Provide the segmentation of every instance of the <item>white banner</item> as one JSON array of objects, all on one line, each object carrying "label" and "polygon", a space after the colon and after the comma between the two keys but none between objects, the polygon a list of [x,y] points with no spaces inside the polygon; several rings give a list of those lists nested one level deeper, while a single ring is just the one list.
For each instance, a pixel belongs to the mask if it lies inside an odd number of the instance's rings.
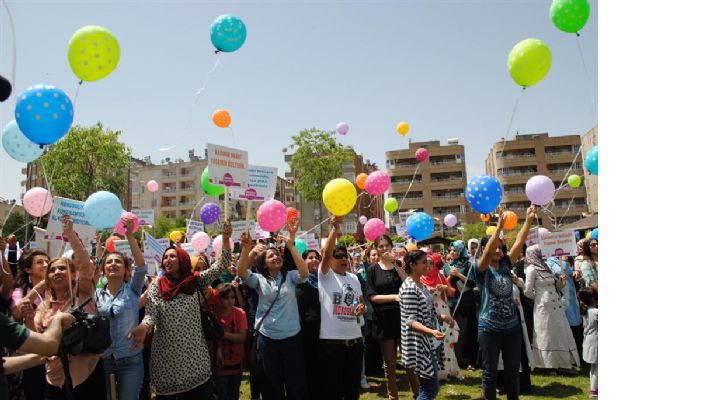
[{"label": "white banner", "polygon": [[144,257],[147,263],[152,264],[157,268],[161,263],[163,254],[169,245],[169,239],[164,238],[162,239],[157,239],[155,238],[147,232],[145,232],[144,253]]},{"label": "white banner", "polygon": [[139,226],[153,226],[155,218],[154,210],[150,209],[135,209],[130,211],[135,215],[136,215],[139,220]]},{"label": "white banner", "polygon": [[200,221],[188,219],[186,222],[186,236],[187,240],[185,240],[189,243],[194,235],[195,233],[204,231],[204,225],[205,224]]},{"label": "white banner", "polygon": [[248,187],[242,188],[238,188],[234,187],[230,189],[230,193],[236,198],[242,200],[248,200],[265,201],[273,198],[276,190],[277,176],[277,168],[264,166],[259,166],[249,165]]},{"label": "white banner", "polygon": [[187,242],[189,243],[180,243],[180,247],[184,250],[191,256],[197,256],[199,255],[194,249],[191,243]]},{"label": "white banner", "polygon": [[543,233],[540,238],[540,246],[543,257],[547,258],[552,257],[567,256],[571,255],[576,256],[576,239],[574,231],[566,231]]},{"label": "white banner", "polygon": [[249,178],[248,165],[248,153],[245,151],[218,145],[207,143],[208,155],[208,160],[209,178],[210,182],[214,184],[243,189],[247,188]]},{"label": "white banner", "polygon": [[[241,240],[241,235],[247,228],[247,221],[242,220],[242,221],[231,221],[232,229],[232,234],[231,238],[237,243]],[[256,228],[257,224],[256,221],[249,221],[249,232],[250,236],[253,240],[257,239],[257,235]]]},{"label": "white banner", "polygon": [[307,248],[319,251],[321,250],[318,247],[318,241],[316,240],[315,233],[309,233],[305,235],[305,240],[307,244]]},{"label": "white banner", "polygon": [[124,256],[128,257],[132,257],[132,254],[130,249],[130,245],[127,240],[116,240],[112,243],[114,243],[114,247],[116,252],[121,252]]},{"label": "white banner", "polygon": [[531,246],[537,244],[539,244],[540,241],[539,228],[535,228],[530,230],[526,239],[526,244],[527,246]]},{"label": "white banner", "polygon": [[96,229],[87,221],[83,211],[84,202],[60,197],[53,197],[53,204],[47,227],[47,235],[53,240],[63,240],[62,215],[66,214],[71,216],[73,223],[73,228],[83,243],[87,244],[95,239]]}]

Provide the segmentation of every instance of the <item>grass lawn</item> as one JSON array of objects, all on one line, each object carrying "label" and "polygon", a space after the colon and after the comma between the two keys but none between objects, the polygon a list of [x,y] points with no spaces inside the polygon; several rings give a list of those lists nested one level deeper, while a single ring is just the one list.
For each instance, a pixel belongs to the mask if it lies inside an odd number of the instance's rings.
[{"label": "grass lawn", "polygon": [[[588,369],[584,368],[578,376],[551,376],[545,373],[533,373],[532,378],[533,389],[531,394],[521,395],[520,400],[577,399],[588,399],[588,392],[589,382]],[[452,381],[442,384],[437,399],[459,400],[468,399],[482,399],[481,370],[464,372],[465,377],[464,381]],[[384,377],[368,377],[369,389],[361,392],[360,399],[369,400],[387,398]],[[397,369],[400,399],[412,399],[409,389],[404,371]],[[248,373],[245,372],[241,387],[241,399],[250,399]],[[499,395],[498,399],[506,399],[505,395]]]}]

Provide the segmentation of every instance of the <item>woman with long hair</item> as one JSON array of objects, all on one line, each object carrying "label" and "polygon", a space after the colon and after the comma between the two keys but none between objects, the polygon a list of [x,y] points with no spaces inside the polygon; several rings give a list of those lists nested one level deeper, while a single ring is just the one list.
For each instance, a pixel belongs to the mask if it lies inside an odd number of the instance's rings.
[{"label": "woman with long hair", "polygon": [[459,339],[455,345],[454,349],[459,368],[464,369],[475,369],[478,357],[477,334],[476,297],[474,290],[476,286],[475,271],[475,263],[469,254],[463,241],[459,240],[452,242],[449,248],[449,255],[452,261],[444,266],[444,273],[447,277],[452,287],[458,290],[458,295],[449,297],[449,306],[460,330]]},{"label": "woman with long hair", "polygon": [[191,260],[189,254],[181,248],[171,245],[163,254],[161,268],[163,275],[150,287],[143,320],[128,336],[134,340],[132,350],[138,349],[149,331],[153,331],[150,365],[151,388],[155,391],[157,400],[176,399],[184,400],[191,399],[214,399],[214,383],[212,379],[211,360],[201,322],[201,309],[200,298],[210,283],[217,279],[231,261],[229,240],[232,233],[231,221],[225,220],[221,230],[223,245],[221,253],[216,262],[207,270],[197,273],[191,273]]},{"label": "woman with long hair", "polygon": [[598,290],[598,277],[597,273],[598,257],[598,240],[594,239],[591,239],[583,243],[583,259],[580,266],[583,282],[583,286],[597,290]]}]

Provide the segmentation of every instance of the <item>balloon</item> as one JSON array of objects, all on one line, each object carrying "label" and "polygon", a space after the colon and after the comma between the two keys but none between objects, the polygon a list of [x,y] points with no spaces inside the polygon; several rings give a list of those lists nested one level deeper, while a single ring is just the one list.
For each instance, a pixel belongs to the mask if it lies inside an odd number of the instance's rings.
[{"label": "balloon", "polygon": [[349,125],[345,122],[341,122],[337,125],[336,130],[337,132],[342,135],[346,135],[348,133],[349,129]]},{"label": "balloon", "polygon": [[590,234],[590,239],[597,240],[598,242],[598,228],[596,228],[592,230]]},{"label": "balloon", "polygon": [[397,126],[397,131],[400,135],[404,136],[408,133],[409,129],[409,124],[406,122],[399,122]]},{"label": "balloon", "polygon": [[41,145],[51,144],[62,138],[69,130],[73,121],[73,106],[71,100],[62,90],[50,85],[38,84],[27,89],[20,94],[15,109],[15,118],[21,131],[31,142]]},{"label": "balloon", "polygon": [[268,200],[261,205],[257,211],[257,220],[260,227],[269,232],[276,232],[283,227],[287,220],[287,211],[284,204],[277,200]]},{"label": "balloon", "polygon": [[[215,255],[219,256],[222,250],[223,244],[223,242],[222,235],[218,235],[214,240],[212,246]],[[229,238],[230,249],[234,249],[234,242],[232,238]]]},{"label": "balloon", "polygon": [[501,184],[495,177],[487,175],[479,175],[471,178],[467,185],[465,195],[468,202],[475,211],[482,214],[487,214],[493,212],[498,206],[502,198],[503,192]]},{"label": "balloon", "polygon": [[398,203],[396,199],[391,197],[386,200],[385,199],[384,208],[386,212],[391,213],[395,212],[398,208]]},{"label": "balloon", "polygon": [[590,6],[588,0],[553,0],[549,12],[551,20],[556,27],[564,32],[571,33],[577,33],[584,27],[589,17],[590,11]]},{"label": "balloon", "polygon": [[354,185],[348,180],[342,178],[338,178],[330,181],[325,187],[322,194],[323,203],[324,203],[329,212],[336,216],[343,216],[350,212],[356,204],[357,198],[357,192]]},{"label": "balloon", "polygon": [[591,237],[591,231],[587,231],[585,235],[586,240],[587,239],[590,239]]},{"label": "balloon", "polygon": [[416,244],[412,243],[405,245],[406,250],[409,251],[409,252],[418,250],[418,246]]},{"label": "balloon", "polygon": [[592,175],[598,175],[598,146],[594,146],[587,152],[585,160],[585,165],[588,172]]},{"label": "balloon", "polygon": [[117,240],[121,240],[121,238],[117,236],[111,236],[105,240],[105,247],[108,252],[115,252],[115,243],[113,243]]},{"label": "balloon", "polygon": [[201,208],[200,217],[202,222],[207,225],[215,223],[219,218],[221,211],[220,207],[217,204],[210,202],[204,204]]},{"label": "balloon", "polygon": [[425,148],[419,148],[415,153],[415,157],[417,161],[422,162],[426,161],[428,159],[429,155],[428,150]]},{"label": "balloon", "polygon": [[497,228],[496,226],[488,226],[485,232],[487,236],[491,236],[496,233]]},{"label": "balloon", "polygon": [[482,222],[486,222],[490,220],[490,215],[486,214],[480,214],[480,218]]},{"label": "balloon", "polygon": [[519,85],[525,87],[533,86],[544,78],[550,69],[552,58],[551,52],[547,46],[543,41],[536,39],[525,39],[517,44],[510,52],[508,58],[508,66],[509,72],[513,80]]},{"label": "balloon", "polygon": [[300,239],[296,239],[295,242],[295,246],[298,252],[298,254],[303,254],[307,249],[307,244],[304,240]]},{"label": "balloon", "polygon": [[52,208],[52,204],[53,200],[52,197],[47,189],[39,187],[34,187],[26,192],[23,197],[23,207],[29,214],[35,217],[40,217],[50,212]]},{"label": "balloon", "polygon": [[287,220],[298,219],[299,215],[298,211],[294,208],[292,207],[288,207],[287,210]]},{"label": "balloon", "polygon": [[445,216],[444,220],[444,224],[448,227],[452,227],[456,225],[458,221],[456,216],[452,214],[449,214]]},{"label": "balloon", "polygon": [[105,191],[98,191],[89,196],[84,205],[84,213],[86,218],[90,225],[100,229],[104,229],[114,227],[123,212],[120,200],[115,194]]},{"label": "balloon", "polygon": [[390,177],[386,171],[377,170],[371,173],[367,178],[365,182],[365,189],[369,194],[374,195],[378,195],[383,194],[389,189],[391,182]]},{"label": "balloon", "polygon": [[204,232],[197,232],[192,236],[191,243],[194,250],[199,253],[204,252],[208,248],[211,241],[210,237]]},{"label": "balloon", "polygon": [[132,213],[124,210],[121,214],[119,219],[115,225],[113,230],[117,233],[121,235],[126,235],[127,233],[126,228],[121,220],[125,217],[132,219],[134,224],[133,229],[131,233],[135,233],[138,231],[140,222],[138,217]]},{"label": "balloon", "polygon": [[359,217],[359,220],[360,224],[365,225],[368,220],[366,216],[363,215]]},{"label": "balloon", "polygon": [[372,218],[367,221],[364,225],[363,230],[366,239],[370,241],[374,241],[378,236],[383,235],[387,233],[387,229],[383,221],[377,218]]},{"label": "balloon", "polygon": [[582,180],[580,176],[574,174],[569,176],[567,180],[568,184],[571,188],[576,188],[580,186],[582,182]]},{"label": "balloon", "polygon": [[209,176],[208,167],[204,168],[201,178],[201,183],[203,191],[207,194],[211,196],[218,196],[224,194],[224,186],[210,183],[209,180]]},{"label": "balloon", "polygon": [[118,65],[120,57],[120,47],[118,42],[112,32],[107,29],[100,26],[93,25],[83,27],[75,32],[70,39],[68,49],[68,58],[71,69],[78,78],[83,81],[96,81],[104,78],[110,74]]},{"label": "balloon", "polygon": [[513,229],[517,226],[518,220],[517,214],[511,211],[505,211],[503,214],[505,218],[504,227],[503,225],[504,230],[508,230],[508,231]]},{"label": "balloon", "polygon": [[12,84],[4,77],[0,76],[0,102],[3,102],[8,99],[12,92]]},{"label": "balloon", "polygon": [[212,119],[215,125],[221,128],[226,128],[230,126],[231,122],[231,116],[227,110],[221,109],[217,109],[212,115]]},{"label": "balloon", "polygon": [[33,161],[40,157],[43,153],[43,149],[39,145],[32,142],[21,132],[15,120],[8,123],[3,130],[2,137],[2,143],[5,150],[13,159],[24,163],[28,163]]},{"label": "balloon", "polygon": [[365,183],[368,176],[366,173],[361,173],[357,176],[356,180],[356,184],[359,189],[364,190],[365,188]]},{"label": "balloon", "polygon": [[154,180],[152,180],[147,182],[146,187],[149,192],[157,192],[159,188],[159,184]]},{"label": "balloon", "polygon": [[179,242],[181,241],[183,237],[183,233],[180,231],[175,230],[177,231],[172,231],[169,235],[170,240],[173,242]]},{"label": "balloon", "polygon": [[549,177],[542,175],[536,175],[529,179],[526,184],[525,191],[528,199],[534,204],[543,206],[549,203],[553,200],[555,193],[555,186],[553,181]]},{"label": "balloon", "polygon": [[426,213],[422,212],[416,212],[408,218],[406,222],[408,235],[418,241],[426,239],[434,232],[434,221],[432,217]]},{"label": "balloon", "polygon": [[218,17],[211,25],[211,42],[218,51],[225,52],[233,52],[241,48],[245,41],[247,35],[245,23],[233,15],[229,15],[225,14]]}]

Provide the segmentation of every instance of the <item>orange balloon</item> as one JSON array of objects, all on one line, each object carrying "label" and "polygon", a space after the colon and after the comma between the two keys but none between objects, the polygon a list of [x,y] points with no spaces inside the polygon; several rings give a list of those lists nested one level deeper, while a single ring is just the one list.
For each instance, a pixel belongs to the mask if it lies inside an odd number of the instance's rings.
[{"label": "orange balloon", "polygon": [[408,244],[404,247],[408,250],[406,251],[414,251],[418,250],[418,248],[416,244],[415,244],[409,243],[411,244]]},{"label": "orange balloon", "polygon": [[364,190],[365,186],[365,183],[368,176],[366,173],[361,173],[357,176],[356,181],[356,186],[362,190]]},{"label": "orange balloon", "polygon": [[217,109],[212,115],[212,119],[215,125],[221,128],[226,128],[230,126],[231,122],[231,117],[228,111],[221,109]]},{"label": "orange balloon", "polygon": [[504,214],[505,219],[504,226],[503,225],[504,230],[511,230],[515,228],[518,222],[518,218],[516,214],[514,212],[510,211],[505,211]]},{"label": "orange balloon", "polygon": [[482,222],[486,222],[490,220],[490,215],[486,214],[482,214],[481,213],[480,218]]}]

